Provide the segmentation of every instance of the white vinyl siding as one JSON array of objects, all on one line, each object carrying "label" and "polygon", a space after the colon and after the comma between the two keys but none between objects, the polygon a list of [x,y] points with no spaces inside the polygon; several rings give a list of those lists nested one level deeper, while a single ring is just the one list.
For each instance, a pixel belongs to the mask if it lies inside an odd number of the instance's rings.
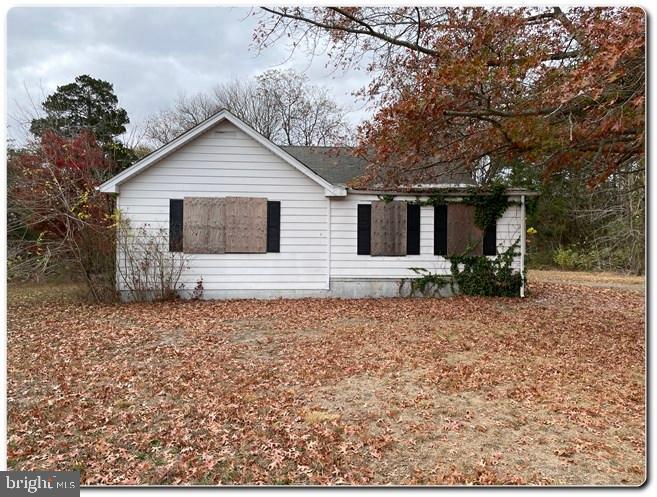
[{"label": "white vinyl siding", "polygon": [[[185,290],[191,291],[202,277],[205,298],[238,298],[292,296],[329,296],[329,276],[335,281],[357,280],[359,285],[368,280],[385,280],[396,289],[391,280],[417,276],[409,268],[418,267],[449,275],[450,263],[442,257],[433,255],[434,211],[432,206],[422,206],[421,211],[420,255],[374,257],[367,255],[357,255],[357,207],[359,203],[369,203],[378,199],[377,195],[349,193],[347,197],[326,197],[324,188],[229,122],[224,121],[153,165],[120,185],[118,204],[125,218],[129,219],[134,227],[145,226],[150,230],[162,229],[169,232],[169,200],[173,198],[242,196],[247,197],[264,197],[271,201],[280,201],[280,253],[224,254],[189,254],[189,269],[185,271],[182,280]],[[497,223],[497,251],[503,251],[519,238],[521,229],[520,206],[513,204]],[[415,201],[415,196],[397,195],[396,200]],[[376,289],[364,286],[363,296],[373,295]],[[516,257],[514,267],[519,270],[520,258]]]},{"label": "white vinyl siding", "polygon": [[130,220],[133,226],[148,225],[151,230],[162,228],[168,231],[169,221],[169,199],[189,197],[219,197],[232,196],[265,197],[270,201],[281,201],[280,253],[232,254],[189,254],[189,270],[185,271],[182,282],[187,290],[193,289],[201,276],[207,296],[230,296],[230,292],[243,296],[270,296],[277,291],[294,290],[328,290],[328,229],[327,220],[329,204],[322,187],[262,146],[230,123],[223,122],[120,186],[120,205],[123,215]]},{"label": "white vinyl siding", "polygon": [[[420,217],[420,255],[374,257],[369,255],[357,255],[357,206],[360,202],[365,204],[379,199],[377,195],[351,193],[345,198],[331,198],[331,278],[346,278],[381,279],[417,277],[410,267],[421,267],[436,273],[450,274],[450,262],[443,257],[434,255],[434,210],[433,206],[422,206]],[[512,204],[497,222],[497,240],[498,252],[502,252],[520,237],[520,206]],[[395,200],[415,201],[418,197],[412,196],[395,195]],[[514,259],[514,268],[520,269],[520,256]],[[519,202],[519,198],[511,198],[512,201]]]}]

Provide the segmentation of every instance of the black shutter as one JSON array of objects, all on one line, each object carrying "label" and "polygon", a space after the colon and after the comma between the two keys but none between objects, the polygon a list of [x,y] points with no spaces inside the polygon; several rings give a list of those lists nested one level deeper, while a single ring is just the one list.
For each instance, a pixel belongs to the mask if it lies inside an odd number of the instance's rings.
[{"label": "black shutter", "polygon": [[420,255],[420,215],[421,209],[420,205],[407,203],[407,255]]},{"label": "black shutter", "polygon": [[267,252],[280,252],[280,201],[267,201]]},{"label": "black shutter", "polygon": [[447,205],[434,205],[434,255],[440,255],[444,256],[447,255]]},{"label": "black shutter", "polygon": [[496,229],[496,223],[495,221],[484,230],[483,241],[483,255],[489,256],[487,255],[493,256],[497,255]]},{"label": "black shutter", "polygon": [[359,204],[357,212],[357,255],[369,255],[371,251],[371,204]]},{"label": "black shutter", "polygon": [[182,252],[183,248],[183,207],[184,201],[181,199],[170,199],[169,214],[169,252]]}]

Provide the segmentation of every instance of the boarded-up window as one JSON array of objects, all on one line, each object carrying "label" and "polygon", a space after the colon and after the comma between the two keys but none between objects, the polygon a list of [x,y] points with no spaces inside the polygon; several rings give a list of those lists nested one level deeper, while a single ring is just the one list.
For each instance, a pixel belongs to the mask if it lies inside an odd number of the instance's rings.
[{"label": "boarded-up window", "polygon": [[267,249],[267,202],[266,198],[242,197],[225,197],[225,236],[227,253],[266,253]]},{"label": "boarded-up window", "polygon": [[223,199],[219,198],[191,197],[185,197],[183,215],[184,224],[183,235],[183,244],[184,252],[194,254],[225,253],[224,222],[224,210]]},{"label": "boarded-up window", "polygon": [[421,205],[416,204],[407,203],[407,255],[420,255],[420,245],[421,235],[420,225]]},{"label": "boarded-up window", "polygon": [[[177,241],[184,252],[192,254],[250,253],[280,252],[280,201],[268,202],[263,198],[239,197],[214,198],[200,197],[187,197],[183,200],[172,200],[170,204],[170,247],[174,248]],[[181,232],[180,238],[176,237],[177,230]]]},{"label": "boarded-up window", "polygon": [[376,201],[372,203],[371,226],[371,255],[376,256],[404,256],[407,252],[407,211],[406,202],[398,201]]},{"label": "boarded-up window", "polygon": [[267,252],[280,252],[280,221],[281,205],[280,201],[267,201]]},{"label": "boarded-up window", "polygon": [[181,252],[183,249],[183,207],[184,201],[181,199],[170,199],[169,212],[169,252]]},{"label": "boarded-up window", "polygon": [[443,204],[434,206],[434,255],[447,256],[447,205]]},{"label": "boarded-up window", "polygon": [[483,243],[483,254],[487,256],[493,256],[497,255],[496,225],[495,221],[484,230]]},{"label": "boarded-up window", "polygon": [[449,256],[456,255],[461,255],[467,252],[468,255],[482,255],[482,230],[475,225],[474,218],[474,206],[463,203],[448,203],[447,230],[447,253]]},{"label": "boarded-up window", "polygon": [[359,204],[357,207],[357,255],[369,255],[371,250],[371,204]]}]

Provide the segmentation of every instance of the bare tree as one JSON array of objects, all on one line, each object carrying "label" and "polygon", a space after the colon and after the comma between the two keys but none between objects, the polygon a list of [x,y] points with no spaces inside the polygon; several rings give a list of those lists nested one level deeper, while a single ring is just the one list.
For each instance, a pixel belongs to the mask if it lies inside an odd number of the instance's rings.
[{"label": "bare tree", "polygon": [[228,83],[222,83],[214,87],[213,94],[216,105],[215,112],[223,108],[227,109],[254,127],[257,131],[268,139],[274,140],[279,128],[279,112],[272,94],[264,91],[257,80],[245,81],[234,80]]},{"label": "bare tree", "polygon": [[201,93],[191,96],[181,95],[172,108],[161,112],[151,117],[146,124],[146,136],[157,145],[163,145],[222,109],[227,109],[246,122],[264,136],[278,144],[287,145],[333,145],[344,144],[349,140],[350,130],[345,120],[345,113],[331,97],[326,89],[309,83],[308,78],[293,71],[269,70],[251,81],[236,80],[215,86],[211,93]]},{"label": "bare tree", "polygon": [[348,129],[344,121],[344,113],[331,98],[326,89],[308,84],[307,77],[299,75],[291,71],[268,71],[257,78],[259,91],[274,107],[280,129],[273,138],[276,142],[288,145],[300,145],[304,146],[342,144],[347,139]]},{"label": "bare tree", "polygon": [[145,133],[146,137],[154,142],[158,145],[166,144],[185,131],[195,126],[217,112],[220,108],[215,100],[212,96],[200,93],[192,96],[180,95],[171,109],[161,111],[148,119],[145,126]]}]

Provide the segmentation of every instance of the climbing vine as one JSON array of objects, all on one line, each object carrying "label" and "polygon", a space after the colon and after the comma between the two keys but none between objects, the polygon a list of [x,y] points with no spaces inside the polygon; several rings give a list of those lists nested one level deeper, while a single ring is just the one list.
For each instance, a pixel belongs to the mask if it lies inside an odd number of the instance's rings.
[{"label": "climbing vine", "polygon": [[474,187],[470,188],[468,194],[463,201],[475,207],[474,221],[479,228],[484,229],[490,226],[500,218],[508,208],[510,203],[505,186],[501,184],[497,184],[490,187],[490,193],[482,194],[480,189]]},{"label": "climbing vine", "polygon": [[[506,191],[506,187],[502,184],[496,184],[484,189],[480,187],[472,187],[467,190],[466,194],[461,201],[475,207],[474,221],[479,228],[485,229],[501,217],[512,203],[509,199]],[[430,206],[443,205],[452,201],[446,197],[444,193],[433,193],[423,200],[418,196],[415,201],[409,202],[416,205],[425,206]],[[383,195],[378,198],[384,200],[390,196]],[[453,200],[455,203],[459,200]]]},{"label": "climbing vine", "polygon": [[404,287],[408,285],[408,296],[436,296],[441,294],[441,290],[452,282],[451,277],[435,274],[424,268],[408,268],[413,272],[421,276],[417,278],[413,278],[405,279],[400,282],[400,294],[404,296]]},{"label": "climbing vine", "polygon": [[[402,280],[400,284],[400,295],[407,287],[409,296],[421,295],[428,296],[439,295],[442,289],[449,285],[454,293],[458,290],[465,295],[476,296],[518,296],[526,276],[513,269],[513,259],[518,255],[519,239],[505,251],[494,257],[468,255],[471,251],[471,246],[460,255],[445,258],[451,262],[451,277],[436,274],[424,268],[409,268],[419,277]],[[469,188],[459,201],[474,206],[474,222],[480,229],[484,230],[495,223],[506,211],[512,203],[503,184],[494,184],[487,188],[473,187]],[[444,193],[435,193],[422,200],[419,196],[411,203],[422,206],[430,206],[443,205],[452,200],[446,198]]]}]

